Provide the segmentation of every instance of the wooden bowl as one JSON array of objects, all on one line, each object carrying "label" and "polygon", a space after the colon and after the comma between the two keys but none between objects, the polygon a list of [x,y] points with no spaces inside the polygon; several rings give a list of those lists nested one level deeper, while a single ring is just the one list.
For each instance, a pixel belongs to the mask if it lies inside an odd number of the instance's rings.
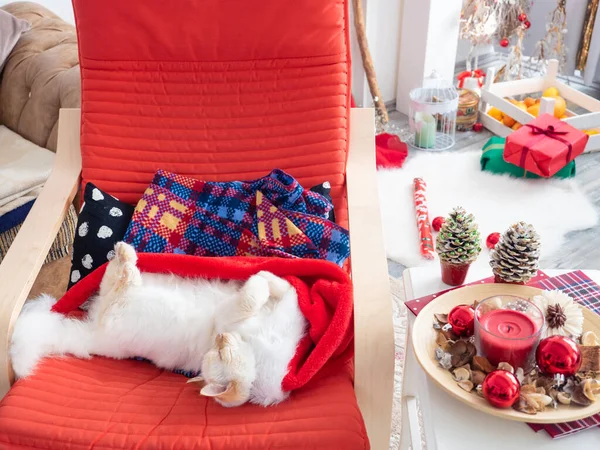
[{"label": "wooden bowl", "polygon": [[[562,423],[582,419],[600,413],[600,399],[586,407],[571,405],[559,405],[557,409],[549,408],[534,415],[530,415],[511,409],[497,409],[488,404],[486,400],[473,392],[469,393],[460,388],[454,380],[450,371],[443,369],[436,360],[434,355],[437,344],[435,343],[436,333],[432,326],[434,319],[434,313],[447,313],[455,306],[462,304],[471,304],[476,300],[481,300],[496,295],[513,295],[529,299],[543,291],[533,287],[502,284],[481,284],[457,289],[442,295],[428,304],[418,315],[414,324],[412,338],[414,352],[419,363],[427,374],[444,390],[457,399],[480,411],[509,420],[533,423]],[[584,331],[593,331],[600,336],[600,317],[587,309],[583,307],[584,319]]]}]

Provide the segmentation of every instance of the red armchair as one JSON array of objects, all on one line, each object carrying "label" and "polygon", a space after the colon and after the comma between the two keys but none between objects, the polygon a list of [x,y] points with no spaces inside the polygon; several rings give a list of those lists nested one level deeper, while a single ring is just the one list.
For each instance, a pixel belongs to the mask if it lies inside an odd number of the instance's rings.
[{"label": "red armchair", "polygon": [[[285,448],[364,449],[388,449],[390,433],[394,355],[391,304],[376,185],[373,111],[350,108],[350,56],[347,0],[280,0],[276,2],[250,2],[246,0],[181,0],[175,4],[161,0],[130,1],[112,0],[74,0],[78,32],[82,82],[82,109],[61,110],[56,167],[0,268],[0,331],[4,344],[0,349],[0,390],[5,395],[0,405],[0,448],[86,449],[91,448],[241,448],[248,449]],[[157,167],[208,180],[252,179],[278,167],[289,172],[306,186],[329,180],[339,223],[351,230],[351,272],[355,293],[355,362],[347,371],[325,372],[276,408],[249,406],[228,410],[200,396],[178,376],[138,361],[55,359],[46,360],[34,375],[14,385],[7,351],[11,330],[66,211],[81,182],[91,181],[123,200],[136,203]]]}]

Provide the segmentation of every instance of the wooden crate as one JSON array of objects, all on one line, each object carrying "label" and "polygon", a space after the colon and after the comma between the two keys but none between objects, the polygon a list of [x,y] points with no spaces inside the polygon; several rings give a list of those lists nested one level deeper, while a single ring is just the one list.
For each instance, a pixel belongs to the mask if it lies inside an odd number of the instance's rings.
[{"label": "wooden crate", "polygon": [[[514,131],[486,113],[491,106],[495,107],[521,124],[526,124],[536,118],[505,99],[510,97],[530,94],[543,91],[551,87],[556,87],[564,99],[592,112],[578,115],[570,111],[565,114],[570,117],[562,120],[578,129],[587,130],[600,128],[600,101],[574,89],[557,79],[558,69],[558,60],[550,60],[547,73],[544,77],[540,77],[497,83],[493,82],[495,75],[495,69],[488,69],[486,76],[486,84],[482,89],[480,113],[480,120],[486,128],[498,136],[506,137]],[[540,104],[540,114],[546,113],[553,114],[555,100],[551,98],[542,98]],[[600,134],[590,136],[585,153],[600,151]]]}]

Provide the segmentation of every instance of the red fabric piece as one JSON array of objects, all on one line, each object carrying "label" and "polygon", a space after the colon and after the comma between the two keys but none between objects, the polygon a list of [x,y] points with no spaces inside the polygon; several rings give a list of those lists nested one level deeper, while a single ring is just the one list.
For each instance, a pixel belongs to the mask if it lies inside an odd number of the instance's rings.
[{"label": "red fabric piece", "polygon": [[[214,258],[172,254],[139,253],[137,264],[141,272],[160,273],[171,273],[183,277],[199,277],[209,279],[219,278],[237,280],[246,280],[252,275],[262,270],[269,271],[288,280],[298,292],[298,300],[301,311],[309,323],[309,333],[300,342],[296,354],[290,363],[289,371],[282,383],[282,389],[289,391],[302,387],[322,369],[329,360],[344,365],[353,354],[353,292],[350,278],[344,270],[330,262],[317,260],[264,258],[254,257],[232,257]],[[72,313],[97,291],[108,263],[88,275],[69,290],[53,307],[53,311],[64,314]]]},{"label": "red fabric piece", "polygon": [[528,171],[544,177],[551,177],[584,151],[589,138],[588,135],[549,114],[543,114],[525,126],[507,136],[504,152],[504,160]]},{"label": "red fabric piece", "polygon": [[[383,133],[376,136],[376,168],[401,168],[408,154],[408,147],[406,143],[402,142],[398,136],[386,133]],[[351,107],[356,107],[353,96],[351,99]]]},{"label": "red fabric piece", "polygon": [[82,182],[91,181],[101,189],[128,203],[136,204],[158,168],[207,181],[252,180],[278,167],[293,176],[304,186],[308,187],[329,181],[338,224],[347,228],[347,209],[345,174],[349,136],[349,112],[351,80],[348,0],[286,0],[255,2],[244,0],[179,0],[175,3],[162,0],[74,0],[82,81],[81,106]]},{"label": "red fabric piece", "polygon": [[402,142],[397,135],[383,133],[376,136],[376,164],[377,168],[401,168],[408,154],[408,148],[406,143]]}]

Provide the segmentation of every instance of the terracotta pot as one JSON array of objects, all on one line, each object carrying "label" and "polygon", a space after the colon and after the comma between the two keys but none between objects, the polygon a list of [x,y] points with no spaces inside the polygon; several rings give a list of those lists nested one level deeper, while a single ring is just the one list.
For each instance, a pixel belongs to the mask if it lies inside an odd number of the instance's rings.
[{"label": "terracotta pot", "polygon": [[463,284],[467,275],[470,265],[471,264],[454,264],[443,261],[440,261],[441,265],[442,281],[446,284],[453,286],[458,286]]},{"label": "terracotta pot", "polygon": [[501,278],[497,275],[495,275],[494,278],[494,282],[497,283],[509,284],[518,285],[524,285],[527,283],[523,282],[512,282],[506,281]]}]

